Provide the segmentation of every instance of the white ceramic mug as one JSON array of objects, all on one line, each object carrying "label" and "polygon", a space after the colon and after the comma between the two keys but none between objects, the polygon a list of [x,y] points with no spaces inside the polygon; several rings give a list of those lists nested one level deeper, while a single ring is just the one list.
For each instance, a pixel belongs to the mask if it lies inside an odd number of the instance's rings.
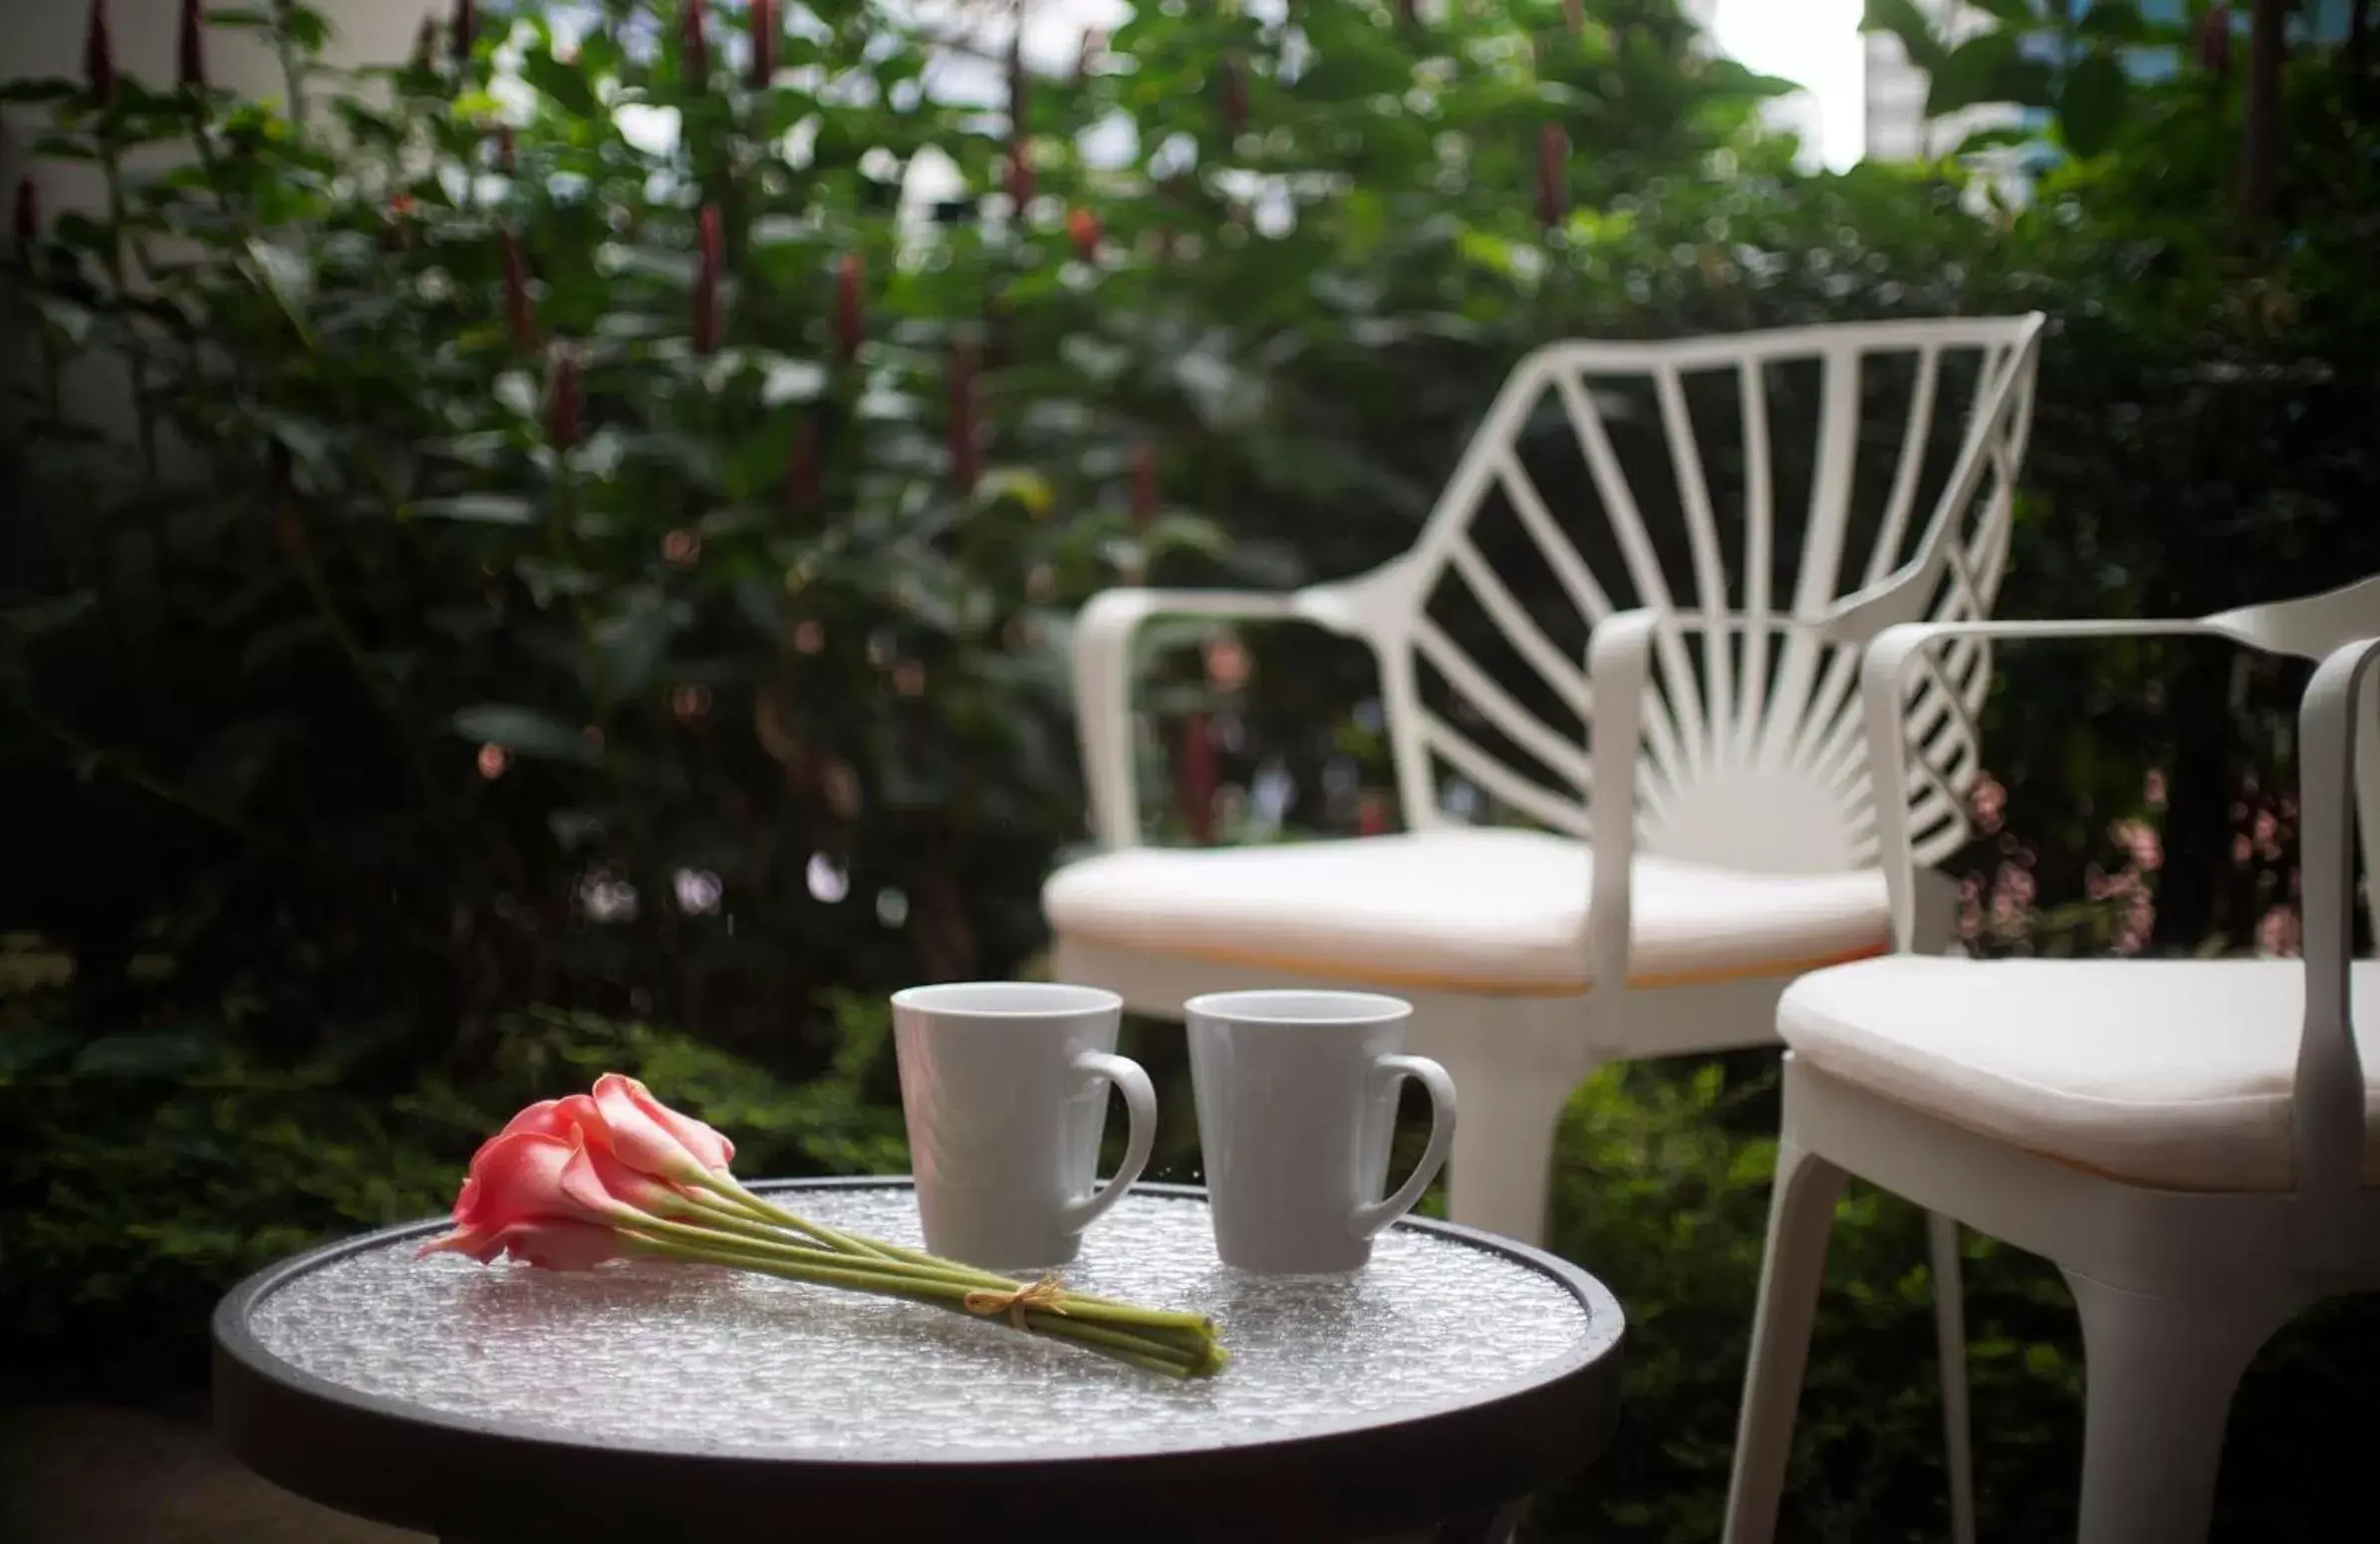
[{"label": "white ceramic mug", "polygon": [[[1126,1193],[1148,1162],[1155,1132],[1157,1098],[1142,1067],[1115,1054],[1123,1001],[1113,992],[1058,983],[988,982],[917,986],[894,995],[896,1046],[908,1134],[926,1247],[934,1253],[983,1267],[1007,1270],[1062,1265],[1076,1258],[1082,1231]],[[1130,1121],[1127,1153],[1115,1176],[1096,1190],[1095,1172],[1111,1082],[1126,1101]]]},{"label": "white ceramic mug", "polygon": [[[1403,1053],[1412,1006],[1399,999],[1371,994],[1323,991],[1250,991],[1202,995],[1186,1004],[1196,1111],[1218,1254],[1228,1266],[1264,1274],[1347,1272],[1368,1263],[1375,1234],[1411,1209],[1446,1160],[1455,1131],[1455,1090],[1439,1063]],[[1402,1079],[1421,1082],[1435,1107],[1429,1147],[1413,1173],[1394,1193],[1382,1198]]]}]

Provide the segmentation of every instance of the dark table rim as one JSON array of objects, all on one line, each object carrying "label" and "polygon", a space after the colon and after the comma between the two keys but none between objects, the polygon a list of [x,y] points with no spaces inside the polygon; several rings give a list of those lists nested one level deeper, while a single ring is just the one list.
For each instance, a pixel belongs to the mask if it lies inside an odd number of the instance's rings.
[{"label": "dark table rim", "polygon": [[[1564,1287],[1588,1314],[1589,1331],[1575,1349],[1522,1377],[1482,1393],[1317,1425],[1292,1435],[1190,1448],[1158,1444],[1061,1453],[1042,1448],[974,1449],[933,1457],[627,1442],[444,1413],[347,1388],[297,1368],[266,1349],[248,1326],[253,1309],[288,1282],[343,1257],[446,1227],[442,1218],[404,1224],[317,1248],[254,1273],[226,1295],[213,1313],[215,1424],[232,1452],[267,1478],[332,1506],[399,1525],[448,1532],[502,1522],[504,1497],[478,1496],[451,1518],[435,1493],[441,1476],[552,1476],[577,1464],[603,1465],[606,1507],[588,1522],[620,1521],[619,1500],[678,1475],[716,1488],[731,1476],[823,1488],[879,1487],[898,1470],[906,1504],[929,1499],[938,1486],[977,1524],[994,1521],[999,1497],[1011,1495],[1035,1515],[1092,1479],[1124,1480],[1175,1516],[1135,1520],[1136,1535],[1155,1537],[1202,1510],[1232,1513],[1231,1494],[1252,1481],[1278,1515],[1303,1518],[1308,1537],[1337,1532],[1301,1502],[1297,1471],[1342,1475],[1320,1489],[1360,1488],[1332,1512],[1425,1520],[1500,1503],[1559,1479],[1601,1450],[1616,1411],[1624,1316],[1608,1289],[1580,1267],[1526,1244],[1451,1223],[1408,1216],[1394,1225],[1439,1236],[1525,1265]],[[907,1175],[755,1182],[760,1191],[910,1188]],[[522,1505],[513,1528],[544,1532],[560,1521],[548,1506]],[[1201,1186],[1147,1183],[1135,1193],[1203,1201]],[[1373,1504],[1402,1489],[1428,1493],[1427,1513]],[[1250,1537],[1274,1532],[1266,1519],[1216,1517],[1214,1527],[1245,1526]],[[1429,1474],[1398,1474],[1397,1461],[1410,1468],[1427,1453]],[[852,1524],[888,1522],[881,1513],[853,1512]],[[359,1463],[356,1445],[370,1444],[380,1457]],[[823,1521],[807,1504],[797,1515]]]}]

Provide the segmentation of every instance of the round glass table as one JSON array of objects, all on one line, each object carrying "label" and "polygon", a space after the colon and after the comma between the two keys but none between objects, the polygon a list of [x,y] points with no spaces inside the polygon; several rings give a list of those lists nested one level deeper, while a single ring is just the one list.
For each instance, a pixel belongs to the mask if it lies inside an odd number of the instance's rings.
[{"label": "round glass table", "polygon": [[[642,1262],[571,1274],[413,1254],[443,1223],[418,1223],[324,1247],[258,1273],[228,1294],[214,1315],[216,1427],[232,1452],[269,1480],[346,1512],[458,1540],[707,1537],[896,1538],[1364,1539],[1415,1531],[1492,1538],[1514,1500],[1569,1475],[1601,1451],[1616,1410],[1624,1320],[1612,1295],[1588,1273],[1538,1250],[1448,1224],[1408,1218],[1381,1236],[1370,1268],[1347,1277],[1255,1278],[1219,1265],[1200,1190],[1145,1184],[1090,1230],[1068,1285],[1141,1304],[1207,1311],[1234,1359],[1216,1378],[1180,1384],[1050,1342],[933,1309],[709,1267]],[[918,1213],[905,1178],[761,1184],[787,1206],[838,1227],[916,1244]]]}]

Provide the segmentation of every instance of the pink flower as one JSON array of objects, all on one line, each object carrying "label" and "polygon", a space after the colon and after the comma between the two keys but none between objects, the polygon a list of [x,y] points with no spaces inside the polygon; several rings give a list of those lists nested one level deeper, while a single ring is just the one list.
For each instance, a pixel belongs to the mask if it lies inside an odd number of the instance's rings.
[{"label": "pink flower", "polygon": [[619,1233],[612,1228],[562,1220],[543,1220],[511,1224],[497,1236],[508,1255],[536,1267],[566,1271],[587,1270],[613,1259],[626,1257],[632,1252]]},{"label": "pink flower", "polygon": [[441,1252],[458,1253],[485,1265],[503,1254],[540,1268],[569,1271],[588,1270],[614,1259],[629,1257],[634,1252],[615,1228],[565,1219],[533,1219],[512,1223],[490,1234],[453,1233],[427,1243],[417,1253],[422,1257]]},{"label": "pink flower", "polygon": [[2282,904],[2271,907],[2259,921],[2256,932],[2257,948],[2266,955],[2292,957],[2298,954],[2301,946],[2301,922],[2294,907]]},{"label": "pink flower", "polygon": [[607,1074],[595,1084],[593,1098],[608,1131],[610,1149],[626,1165],[655,1177],[702,1183],[710,1171],[725,1169],[733,1158],[733,1145],[717,1131],[661,1103],[637,1080],[618,1074]]},{"label": "pink flower", "polygon": [[575,1205],[618,1222],[633,1222],[643,1217],[669,1217],[687,1209],[678,1191],[662,1180],[630,1166],[606,1147],[580,1142],[564,1168],[561,1184],[564,1192]]},{"label": "pink flower", "polygon": [[609,1211],[582,1206],[565,1191],[563,1180],[572,1158],[586,1148],[575,1132],[566,1140],[534,1129],[504,1133],[483,1146],[474,1158],[452,1211],[456,1232],[424,1246],[422,1253],[456,1251],[486,1262],[500,1246],[495,1237],[514,1223],[557,1219],[602,1225],[613,1220]]}]

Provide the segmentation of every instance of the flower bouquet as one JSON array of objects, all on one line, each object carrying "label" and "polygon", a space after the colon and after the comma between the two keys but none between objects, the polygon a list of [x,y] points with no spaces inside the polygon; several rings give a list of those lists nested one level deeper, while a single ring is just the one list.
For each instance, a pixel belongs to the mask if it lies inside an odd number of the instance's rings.
[{"label": "flower bouquet", "polygon": [[1207,1377],[1228,1361],[1209,1320],[1201,1315],[1146,1309],[1068,1290],[1055,1275],[1028,1284],[899,1245],[847,1233],[810,1221],[746,1189],[729,1171],[734,1148],[721,1133],[657,1101],[636,1079],[607,1073],[591,1093],[529,1105],[476,1153],[452,1210],[454,1231],[423,1246],[422,1255],[451,1251],[486,1264],[503,1255],[551,1270],[587,1270],[615,1259],[648,1257],[736,1268],[808,1283],[912,1300],[1008,1325],[1174,1378]]}]

